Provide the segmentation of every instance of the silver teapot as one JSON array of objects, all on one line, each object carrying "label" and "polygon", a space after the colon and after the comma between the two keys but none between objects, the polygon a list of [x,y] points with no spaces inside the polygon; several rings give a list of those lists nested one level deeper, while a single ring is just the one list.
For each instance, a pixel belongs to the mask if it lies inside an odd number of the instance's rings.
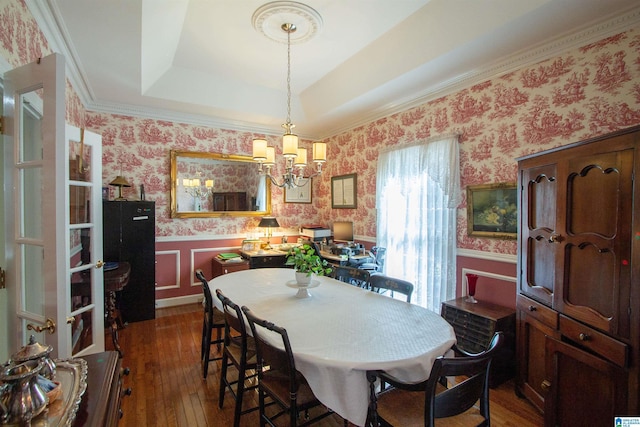
[{"label": "silver teapot", "polygon": [[17,364],[11,364],[3,367],[0,376],[0,423],[5,424],[14,424],[25,423],[29,424],[32,418],[36,417],[46,409],[48,403],[48,399],[44,391],[37,382],[38,375],[42,370],[44,365],[41,361],[32,360]]},{"label": "silver teapot", "polygon": [[28,344],[23,347],[11,356],[11,362],[15,364],[19,364],[30,360],[41,361],[44,365],[40,374],[44,377],[50,380],[55,380],[56,367],[55,362],[51,359],[50,354],[54,347],[43,345],[35,341],[35,336],[31,335]]}]

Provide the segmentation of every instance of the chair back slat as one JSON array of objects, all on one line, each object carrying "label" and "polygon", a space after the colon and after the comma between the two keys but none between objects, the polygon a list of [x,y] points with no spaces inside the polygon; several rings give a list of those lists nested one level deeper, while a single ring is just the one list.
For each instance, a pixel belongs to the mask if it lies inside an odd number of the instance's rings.
[{"label": "chair back slat", "polygon": [[379,293],[384,290],[390,290],[393,296],[397,291],[405,296],[407,302],[411,303],[411,298],[414,288],[413,284],[407,281],[380,274],[371,275],[369,282],[371,290]]},{"label": "chair back slat", "polygon": [[482,394],[486,378],[486,372],[483,371],[466,379],[462,382],[438,394],[434,400],[434,418],[442,418],[456,415],[466,411],[474,405]]},{"label": "chair back slat", "polygon": [[335,279],[361,288],[368,289],[369,287],[370,273],[366,270],[353,267],[345,266],[339,266],[334,268],[329,276]]},{"label": "chair back slat", "polygon": [[[469,409],[480,399],[480,412],[488,422],[490,416],[489,411],[489,378],[491,362],[497,351],[504,341],[504,336],[502,332],[496,332],[488,348],[483,352],[469,356],[452,358],[440,357],[435,361],[426,385],[425,406],[425,422],[430,419],[448,417],[460,414]],[[441,377],[458,377],[463,376],[468,377],[463,381],[453,385],[443,392],[436,394],[436,388]],[[424,425],[433,425],[428,423]]]}]

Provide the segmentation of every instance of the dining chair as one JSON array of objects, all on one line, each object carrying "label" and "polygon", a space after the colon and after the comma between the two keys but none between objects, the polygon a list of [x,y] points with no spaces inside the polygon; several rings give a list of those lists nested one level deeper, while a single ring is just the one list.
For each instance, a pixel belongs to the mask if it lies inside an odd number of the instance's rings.
[{"label": "dining chair", "polygon": [[[435,419],[447,418],[442,425],[452,425],[453,421],[450,417],[456,416],[455,425],[490,426],[489,389],[489,379],[491,362],[498,349],[504,342],[503,332],[496,332],[486,350],[477,354],[468,353],[454,345],[453,349],[462,357],[440,357],[435,360],[429,377],[426,381],[416,384],[407,384],[382,371],[377,371],[376,376],[382,381],[393,386],[378,394],[375,394],[373,376],[368,372],[371,390],[371,405],[370,414],[373,426],[427,426],[432,427],[436,425]],[[444,388],[442,378],[455,377],[454,381],[449,383],[449,388]],[[479,400],[479,407],[474,406]]]},{"label": "dining chair", "polygon": [[366,289],[369,289],[369,283],[370,275],[369,271],[362,269],[353,267],[345,266],[335,266],[329,276],[337,280],[359,287]]},{"label": "dining chair", "polygon": [[[308,411],[323,404],[316,398],[303,375],[296,368],[293,353],[286,329],[278,326],[271,322],[255,316],[248,307],[243,306],[242,310],[249,324],[256,345],[258,368],[258,380],[260,419],[260,426],[262,427],[268,424],[272,426],[277,418],[289,414],[289,426],[294,427],[307,426],[333,414],[333,411],[326,408],[311,418]],[[279,405],[280,409],[274,413],[267,414],[265,410],[265,403],[267,396]],[[275,339],[274,333],[279,335],[278,340],[281,340],[281,345],[277,346],[272,343]],[[300,424],[300,416],[304,412],[304,421]],[[270,340],[265,337],[270,336]]]},{"label": "dining chair", "polygon": [[[204,312],[201,347],[201,357],[203,378],[207,378],[209,363],[222,359],[222,355],[215,357],[211,357],[211,346],[215,345],[219,354],[221,353],[222,345],[224,340],[222,333],[225,324],[224,320],[224,316],[221,311],[214,307],[213,302],[212,295],[209,288],[208,283],[202,271],[198,268],[195,272],[195,277],[201,281],[204,295]],[[215,329],[216,333],[216,338],[212,340],[212,335]]]},{"label": "dining chair", "polygon": [[[220,289],[216,289],[216,294],[223,306],[223,312],[225,324],[224,343],[220,376],[219,407],[223,408],[226,389],[228,389],[235,401],[234,420],[234,427],[240,427],[240,416],[260,408],[256,406],[242,410],[244,392],[257,388],[257,383],[246,388],[245,381],[257,377],[257,368],[255,342],[247,333],[245,321],[240,307],[225,296]],[[232,365],[237,371],[237,379],[228,379],[228,369]]]},{"label": "dining chair", "polygon": [[389,290],[392,298],[396,292],[404,294],[406,298],[406,302],[411,303],[411,298],[414,288],[413,284],[407,281],[380,274],[370,275],[369,285],[371,290],[378,293],[382,293]]}]

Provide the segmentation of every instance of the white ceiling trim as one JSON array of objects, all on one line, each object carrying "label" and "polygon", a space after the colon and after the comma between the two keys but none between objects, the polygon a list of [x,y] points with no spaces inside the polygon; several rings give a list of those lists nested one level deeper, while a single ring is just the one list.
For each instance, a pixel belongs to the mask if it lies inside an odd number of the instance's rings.
[{"label": "white ceiling trim", "polygon": [[[322,135],[306,135],[300,134],[300,138],[319,140],[328,138],[374,121],[423,104],[487,80],[539,62],[572,49],[630,29],[640,23],[640,6],[610,19],[559,38],[555,38],[537,46],[532,47],[481,68],[475,69],[399,101],[395,101],[375,109],[347,125],[324,129]],[[70,46],[68,33],[60,26],[60,14],[52,0],[24,0],[49,43],[52,50],[63,54],[67,60],[66,64],[67,76],[77,93],[86,110],[97,112],[163,120],[237,131],[270,135],[280,135],[271,127],[258,127],[254,123],[217,119],[207,116],[174,112],[167,109],[160,109],[111,103],[98,102],[86,81],[77,55]]]}]

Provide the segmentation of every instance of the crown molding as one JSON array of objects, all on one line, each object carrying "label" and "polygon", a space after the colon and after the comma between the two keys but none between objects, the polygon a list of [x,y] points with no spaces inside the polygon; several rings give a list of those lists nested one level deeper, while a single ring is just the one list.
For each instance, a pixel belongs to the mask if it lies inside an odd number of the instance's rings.
[{"label": "crown molding", "polygon": [[423,91],[406,98],[380,107],[361,117],[358,121],[346,126],[329,129],[325,138],[337,135],[378,120],[421,105],[483,82],[538,63],[563,53],[569,50],[583,46],[628,30],[640,25],[640,7],[627,11],[610,19],[557,38],[549,40],[530,48],[524,49],[501,60],[480,68],[461,74],[438,85],[431,86]]},{"label": "crown molding", "polygon": [[[424,104],[482,82],[537,63],[567,51],[628,30],[640,24],[640,6],[595,24],[591,24],[578,31],[552,39],[504,58],[504,59],[459,75],[438,85],[431,86],[422,91],[404,99],[383,105],[359,116],[348,124],[325,128],[322,135],[301,135],[301,138],[321,140],[335,136],[380,119]],[[278,129],[257,126],[253,123],[229,120],[208,116],[183,113],[162,109],[101,102],[97,101],[73,46],[68,33],[61,20],[59,12],[53,0],[24,0],[54,52],[61,52],[66,58],[67,77],[77,93],[80,100],[86,110],[105,113],[157,119],[242,132],[278,135],[282,132]]]}]

